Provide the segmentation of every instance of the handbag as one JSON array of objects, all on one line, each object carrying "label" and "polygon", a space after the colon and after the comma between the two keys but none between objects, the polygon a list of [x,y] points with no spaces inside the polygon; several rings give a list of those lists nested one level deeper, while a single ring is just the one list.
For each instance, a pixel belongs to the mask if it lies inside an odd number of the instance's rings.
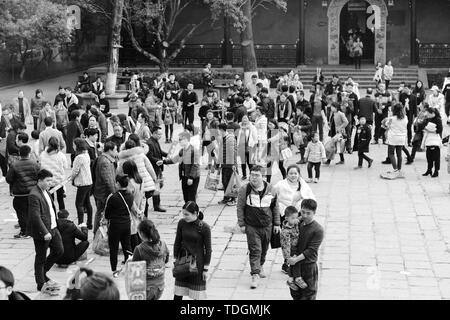
[{"label": "handbag", "polygon": [[93,241],[93,249],[94,253],[95,253],[102,256],[109,256],[108,232],[108,229],[104,222],[103,218],[100,223],[103,224],[98,229],[95,234]]},{"label": "handbag", "polygon": [[270,240],[270,244],[272,249],[280,248],[281,246],[281,232],[275,233],[273,229],[272,228],[272,232]]},{"label": "handbag", "polygon": [[174,262],[174,267],[172,271],[173,275],[174,278],[179,279],[183,279],[193,274],[197,274],[198,272],[197,263],[196,258],[192,255],[190,255],[186,249],[182,249],[185,251],[185,255],[180,255]]},{"label": "handbag", "polygon": [[208,171],[208,174],[206,178],[205,185],[205,189],[213,191],[217,191],[219,182],[219,175],[218,171],[216,172],[214,172]]},{"label": "handbag", "polygon": [[241,188],[242,184],[242,182],[237,173],[235,169],[229,182],[225,192],[224,197],[238,198],[239,189]]}]

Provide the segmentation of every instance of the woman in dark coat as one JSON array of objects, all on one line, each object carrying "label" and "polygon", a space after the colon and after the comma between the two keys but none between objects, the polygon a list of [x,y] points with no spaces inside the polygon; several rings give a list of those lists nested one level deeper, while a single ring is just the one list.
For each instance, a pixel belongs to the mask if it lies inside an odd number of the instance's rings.
[{"label": "woman in dark coat", "polygon": [[175,259],[184,255],[186,251],[195,257],[197,262],[198,273],[181,279],[175,279],[174,300],[182,300],[183,296],[189,296],[189,298],[196,300],[202,300],[206,299],[206,280],[211,257],[211,233],[210,226],[203,221],[203,213],[199,211],[198,205],[194,201],[189,201],[183,207],[183,217],[178,223],[174,247],[174,255]]},{"label": "woman in dark coat", "polygon": [[130,211],[133,205],[133,196],[127,191],[129,180],[128,175],[117,175],[116,180],[116,186],[118,191],[107,198],[105,209],[105,218],[109,221],[108,234],[108,241],[110,249],[110,263],[112,272],[114,277],[118,277],[119,273],[117,266],[119,243],[120,242],[123,250],[125,261],[127,260],[129,255],[132,255],[131,248],[131,241],[130,228],[131,226]]}]

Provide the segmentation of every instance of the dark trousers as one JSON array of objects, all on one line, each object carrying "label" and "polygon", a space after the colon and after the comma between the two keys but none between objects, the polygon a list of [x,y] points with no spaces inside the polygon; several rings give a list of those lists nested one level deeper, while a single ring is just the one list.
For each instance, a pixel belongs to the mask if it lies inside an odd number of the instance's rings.
[{"label": "dark trousers", "polygon": [[320,141],[323,141],[323,120],[322,116],[317,116],[313,115],[311,120],[312,122],[312,131],[319,132]]},{"label": "dark trousers", "polygon": [[19,197],[17,196],[13,198],[13,207],[16,212],[21,232],[21,233],[26,234],[27,234],[28,211],[28,196],[21,196]]},{"label": "dark trousers", "polygon": [[199,183],[200,177],[193,179],[193,182],[191,186],[187,185],[187,182],[188,178],[186,177],[182,177],[182,187],[183,197],[185,202],[194,201],[195,203],[196,199],[197,191]]},{"label": "dark trousers", "polygon": [[147,191],[146,193],[145,191],[146,205],[145,203],[144,216],[147,217],[148,217],[148,210],[149,206],[148,201],[153,195],[154,191]]},{"label": "dark trousers", "polygon": [[272,230],[272,225],[265,227],[255,227],[246,225],[246,232],[249,254],[249,259],[251,271],[251,274],[260,274],[261,268],[265,262],[266,256],[270,241]]},{"label": "dark trousers", "polygon": [[35,116],[33,116],[33,126],[34,130],[38,130],[38,123],[39,117]]},{"label": "dark trousers", "polygon": [[[49,241],[44,240],[43,237],[38,239],[34,238],[35,252],[36,252],[35,259],[34,267],[35,275],[35,280],[40,291],[45,282],[47,282],[49,279],[46,274],[63,254],[64,250],[62,241],[61,236],[57,228],[54,228],[49,231],[52,237]],[[47,257],[47,251],[50,247],[50,253]]]},{"label": "dark trousers", "polygon": [[[267,170],[266,181],[270,183],[272,175],[271,173],[272,171],[272,162],[269,162],[267,165]],[[283,179],[287,178],[286,177],[286,170],[284,167],[284,161],[278,161],[278,163],[279,169],[282,175]]]},{"label": "dark trousers", "polygon": [[[225,194],[226,191],[229,183],[233,174],[233,170],[232,168],[227,166],[228,167],[222,167],[221,171],[222,185],[223,183],[224,193]],[[231,198],[230,197],[226,197],[224,196],[224,200],[231,200]]]},{"label": "dark trousers", "polygon": [[358,151],[358,166],[361,167],[362,167],[363,163],[363,160],[367,160],[365,161],[370,162],[372,159],[368,157],[365,153],[366,152],[360,151]]},{"label": "dark trousers", "polygon": [[[393,146],[389,145],[388,148],[388,155],[394,170],[401,170],[402,164],[402,152],[403,146]],[[397,159],[395,157],[394,153],[396,153]]]},{"label": "dark trousers", "polygon": [[[56,191],[57,199],[59,210],[61,210],[65,209],[64,196],[65,192],[63,186]],[[54,202],[54,192],[51,196],[51,197]]]},{"label": "dark trousers", "polygon": [[390,82],[392,80],[385,80],[385,84],[386,90],[389,88]]},{"label": "dark trousers", "polygon": [[[300,272],[302,279],[307,283],[307,287],[304,289],[300,289],[297,291],[290,289],[291,297],[292,295],[293,300],[315,300],[317,295],[318,275],[318,268],[316,263],[310,263],[306,264],[302,264]],[[297,265],[293,266],[296,267]]]},{"label": "dark trousers", "polygon": [[100,225],[100,221],[102,217],[103,211],[105,207],[106,203],[106,198],[104,199],[97,198],[95,197],[96,208],[97,208],[95,216],[94,223],[93,233],[95,236],[95,234],[98,229]]},{"label": "dark trousers", "polygon": [[134,249],[142,242],[140,238],[138,233],[131,235],[130,238],[131,252],[134,252]]},{"label": "dark trousers", "polygon": [[315,174],[315,178],[319,179],[320,177],[320,170],[321,164],[320,162],[314,163],[316,162],[308,162],[307,166],[308,178],[311,179],[312,179],[312,170],[314,167]]},{"label": "dark trousers", "polygon": [[131,251],[130,227],[130,223],[125,223],[121,224],[111,223],[108,229],[108,240],[110,251],[110,260],[111,270],[114,272],[117,268],[118,253],[119,247],[119,242],[121,244],[125,260],[126,261],[128,257],[127,251]]},{"label": "dark trousers", "polygon": [[431,172],[434,166],[436,172],[440,170],[440,148],[437,146],[427,146],[426,149],[426,157],[428,166],[427,171]]},{"label": "dark trousers", "polygon": [[250,162],[250,158],[248,150],[246,153],[245,151],[245,161],[242,165],[241,163],[242,174],[244,178],[245,177],[247,176],[247,165],[250,171],[252,167],[252,164]]},{"label": "dark trousers", "polygon": [[379,114],[376,114],[375,119],[375,129],[374,138],[375,142],[378,142],[379,138],[383,138],[382,139],[384,143],[386,139],[385,136],[385,129],[380,125],[382,125],[382,121],[384,118],[384,116]]},{"label": "dark trousers", "polygon": [[166,140],[170,139],[170,141],[173,137],[173,131],[174,125],[172,124],[168,125],[165,125],[165,132]]},{"label": "dark trousers", "polygon": [[75,262],[85,253],[89,246],[89,242],[87,241],[82,241],[75,246],[73,255],[67,255],[67,253],[63,254],[61,258],[58,259],[56,263],[59,264],[63,264],[67,265],[71,264]]},{"label": "dark trousers", "polygon": [[356,56],[354,57],[355,65],[355,69],[361,69],[361,60],[362,56]]},{"label": "dark trousers", "polygon": [[445,112],[448,118],[450,115],[450,102],[446,102],[445,107]]},{"label": "dark trousers", "polygon": [[6,157],[1,154],[0,155],[0,168],[2,172],[3,177],[6,177],[8,169],[8,163]]},{"label": "dark trousers", "polygon": [[90,201],[90,194],[92,186],[93,185],[91,185],[87,186],[77,187],[77,191],[76,195],[75,204],[77,212],[78,218],[78,223],[83,223],[84,213],[87,213],[87,227],[92,226],[92,212],[93,214],[92,207]]},{"label": "dark trousers", "polygon": [[409,146],[412,140],[413,135],[412,127],[414,119],[414,115],[410,112],[408,112],[407,115],[408,122],[407,125],[407,142]]},{"label": "dark trousers", "polygon": [[183,110],[183,126],[185,127],[188,121],[190,125],[193,125],[194,121],[194,111],[193,109],[191,110]]}]

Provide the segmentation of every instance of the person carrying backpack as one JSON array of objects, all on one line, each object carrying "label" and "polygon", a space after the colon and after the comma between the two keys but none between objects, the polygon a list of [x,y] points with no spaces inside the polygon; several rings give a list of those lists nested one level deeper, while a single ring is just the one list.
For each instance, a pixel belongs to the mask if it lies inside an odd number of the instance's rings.
[{"label": "person carrying backpack", "polygon": [[254,289],[258,287],[259,279],[266,277],[263,268],[272,233],[272,229],[277,235],[280,231],[280,215],[278,201],[271,185],[263,180],[263,167],[256,165],[251,168],[250,177],[250,182],[242,187],[239,191],[237,205],[237,212],[238,224],[242,232],[246,234],[248,246],[252,280],[251,281],[251,288]]}]

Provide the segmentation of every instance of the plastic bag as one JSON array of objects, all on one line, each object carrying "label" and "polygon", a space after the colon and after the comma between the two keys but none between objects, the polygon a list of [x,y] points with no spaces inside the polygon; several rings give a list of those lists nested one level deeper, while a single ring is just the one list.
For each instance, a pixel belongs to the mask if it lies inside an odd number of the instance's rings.
[{"label": "plastic bag", "polygon": [[324,145],[326,153],[326,158],[329,160],[333,160],[336,153],[336,145],[333,139],[329,139]]},{"label": "plastic bag", "polygon": [[224,196],[225,197],[237,198],[238,196],[239,189],[241,188],[242,184],[242,182],[238,175],[236,171],[234,171],[232,176],[226,189]]},{"label": "plastic bag", "polygon": [[109,254],[109,248],[108,239],[107,226],[105,225],[101,225],[95,234],[93,241],[93,249],[94,253],[95,253],[102,256],[108,256]]},{"label": "plastic bag", "polygon": [[213,172],[209,171],[207,177],[206,176],[205,186],[204,188],[208,190],[217,191],[220,180],[219,181],[219,176],[218,172]]}]

